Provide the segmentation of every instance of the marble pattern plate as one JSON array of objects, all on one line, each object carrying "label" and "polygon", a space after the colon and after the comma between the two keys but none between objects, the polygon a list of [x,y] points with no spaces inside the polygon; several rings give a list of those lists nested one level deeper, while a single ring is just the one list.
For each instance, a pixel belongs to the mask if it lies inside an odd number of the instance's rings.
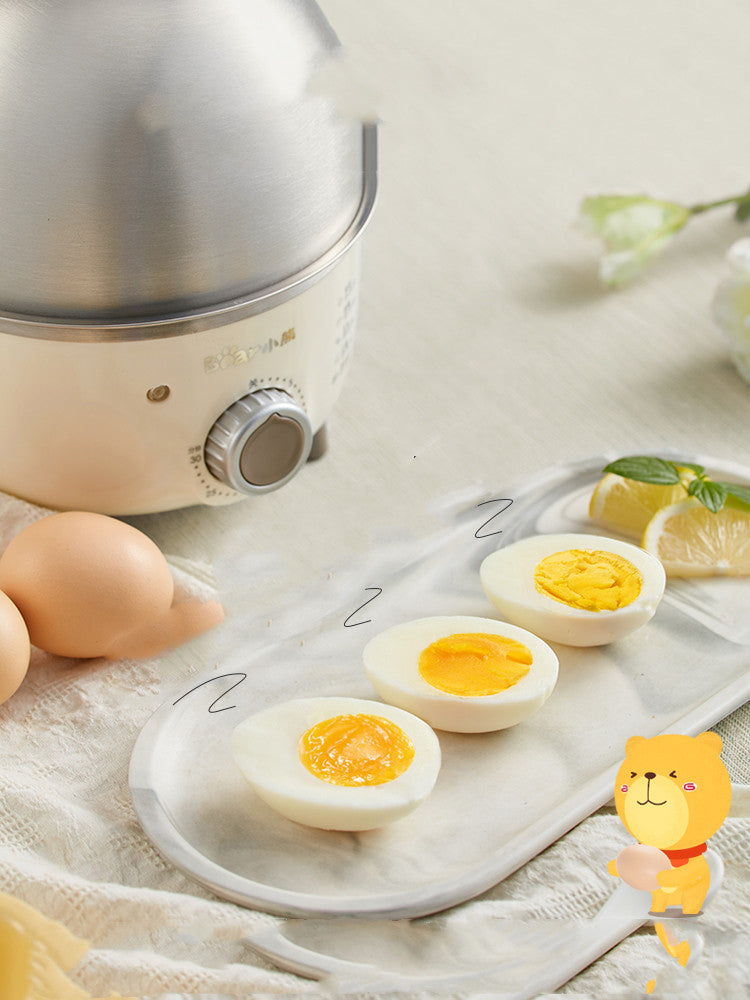
[{"label": "marble pattern plate", "polygon": [[[478,895],[514,871],[611,798],[614,777],[628,737],[670,731],[694,734],[710,726],[750,698],[750,637],[744,614],[750,582],[731,579],[672,583],[653,620],[640,631],[608,647],[581,649],[557,646],[561,677],[548,703],[523,725],[495,734],[439,734],[444,763],[434,792],[413,814],[381,830],[354,834],[316,831],[282,819],[256,798],[233,763],[228,736],[241,719],[267,705],[291,698],[334,695],[374,698],[361,664],[361,650],[370,636],[402,620],[436,614],[494,615],[478,581],[478,564],[499,545],[533,532],[592,531],[586,517],[586,501],[606,458],[550,470],[518,488],[474,492],[443,528],[422,539],[397,539],[342,570],[329,587],[298,594],[291,585],[269,614],[276,624],[271,641],[262,633],[257,614],[235,613],[222,627],[215,664],[169,697],[141,731],[131,758],[130,785],[134,806],[145,832],[165,858],[223,898],[272,913],[296,916],[343,916],[412,917],[436,912]],[[724,464],[717,469],[725,479],[750,480],[750,471]]]}]

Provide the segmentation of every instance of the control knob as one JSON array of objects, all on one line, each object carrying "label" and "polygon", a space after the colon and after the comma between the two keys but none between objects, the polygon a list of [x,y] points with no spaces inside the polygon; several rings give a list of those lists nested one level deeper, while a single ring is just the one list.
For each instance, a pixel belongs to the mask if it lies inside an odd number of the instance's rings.
[{"label": "control knob", "polygon": [[207,467],[214,476],[238,492],[249,494],[269,492],[281,486],[291,479],[308,458],[313,443],[313,434],[309,419],[303,409],[286,391],[276,388],[257,389],[235,401],[215,422],[207,436],[204,456]]}]

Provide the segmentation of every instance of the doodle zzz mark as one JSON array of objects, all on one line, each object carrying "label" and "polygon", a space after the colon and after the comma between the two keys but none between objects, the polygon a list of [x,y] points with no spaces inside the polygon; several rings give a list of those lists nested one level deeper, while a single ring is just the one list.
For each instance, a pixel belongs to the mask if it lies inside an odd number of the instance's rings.
[{"label": "doodle zzz mark", "polygon": [[236,708],[236,705],[224,705],[220,707],[216,707],[223,698],[247,679],[247,674],[243,672],[233,672],[212,677],[196,685],[190,689],[173,702],[173,706],[177,704],[193,692],[206,685],[222,679],[235,677],[240,678],[228,688],[215,698],[208,707],[208,712],[212,714]]},{"label": "doodle zzz mark", "polygon": [[502,529],[498,529],[490,531],[485,530],[494,520],[511,506],[514,500],[506,498],[481,501],[476,507],[483,506],[487,504],[496,503],[503,505],[488,518],[475,532],[474,536],[477,540],[497,535],[502,533]]},{"label": "doodle zzz mark", "polygon": [[375,593],[349,615],[347,617],[344,622],[344,627],[354,627],[369,623],[372,619],[367,619],[359,621],[350,621],[369,604],[382,594],[382,588],[378,587],[367,587],[364,592],[375,591]]}]

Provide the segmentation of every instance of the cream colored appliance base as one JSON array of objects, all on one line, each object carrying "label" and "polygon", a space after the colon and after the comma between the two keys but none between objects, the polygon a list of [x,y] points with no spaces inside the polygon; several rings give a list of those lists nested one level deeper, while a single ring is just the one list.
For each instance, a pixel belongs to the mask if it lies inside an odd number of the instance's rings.
[{"label": "cream colored appliance base", "polygon": [[0,319],[0,490],[55,509],[82,509],[110,514],[131,515],[199,504],[222,505],[242,499],[246,494],[228,486],[209,471],[205,459],[205,440],[218,418],[237,400],[261,388],[282,389],[305,413],[313,434],[323,426],[336,399],[350,355],[356,322],[360,248],[354,246],[312,286],[268,310],[232,322],[231,313],[224,323],[171,336],[168,325],[139,339],[51,339]]}]

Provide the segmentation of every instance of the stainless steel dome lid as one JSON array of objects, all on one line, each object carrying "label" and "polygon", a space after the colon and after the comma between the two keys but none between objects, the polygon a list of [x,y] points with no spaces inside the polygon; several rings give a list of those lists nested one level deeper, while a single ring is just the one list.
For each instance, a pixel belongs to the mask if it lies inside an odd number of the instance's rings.
[{"label": "stainless steel dome lid", "polygon": [[353,220],[363,221],[363,124],[340,116],[331,100],[308,91],[311,75],[339,49],[335,34],[313,0],[8,0],[0,6],[0,230],[4,247],[0,264],[0,314],[88,322],[176,315],[255,295],[309,269],[351,232]]}]

